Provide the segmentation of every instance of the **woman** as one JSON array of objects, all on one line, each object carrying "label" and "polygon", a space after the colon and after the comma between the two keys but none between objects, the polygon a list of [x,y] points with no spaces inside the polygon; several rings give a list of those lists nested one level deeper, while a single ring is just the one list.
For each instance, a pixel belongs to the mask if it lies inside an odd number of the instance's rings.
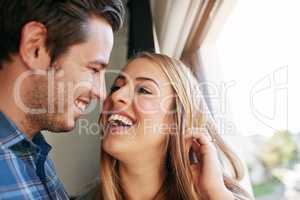
[{"label": "woman", "polygon": [[[159,54],[142,53],[130,62],[122,71],[113,84],[111,91],[104,103],[100,121],[104,127],[101,154],[100,186],[97,199],[110,200],[121,200],[125,199],[136,200],[160,200],[164,199],[177,200],[202,200],[206,199],[217,200],[251,199],[247,193],[238,185],[238,181],[243,177],[243,171],[242,164],[236,156],[226,145],[218,134],[215,126],[202,97],[199,88],[198,83],[190,71],[181,62]],[[221,166],[219,159],[221,155],[227,162],[227,166]],[[227,174],[222,170],[231,167],[232,175]],[[195,154],[197,159],[192,159]]]}]

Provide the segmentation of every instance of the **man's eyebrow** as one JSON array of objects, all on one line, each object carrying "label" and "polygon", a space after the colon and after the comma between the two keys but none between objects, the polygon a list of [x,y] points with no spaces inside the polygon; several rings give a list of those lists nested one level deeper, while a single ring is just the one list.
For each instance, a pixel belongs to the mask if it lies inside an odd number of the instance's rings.
[{"label": "man's eyebrow", "polygon": [[92,61],[87,64],[92,65],[97,65],[102,67],[100,68],[104,68],[102,69],[107,68],[108,64],[108,63],[101,59],[97,59],[97,60]]},{"label": "man's eyebrow", "polygon": [[148,77],[137,77],[136,80],[141,81],[150,81],[153,82],[159,89],[159,84],[153,79]]}]

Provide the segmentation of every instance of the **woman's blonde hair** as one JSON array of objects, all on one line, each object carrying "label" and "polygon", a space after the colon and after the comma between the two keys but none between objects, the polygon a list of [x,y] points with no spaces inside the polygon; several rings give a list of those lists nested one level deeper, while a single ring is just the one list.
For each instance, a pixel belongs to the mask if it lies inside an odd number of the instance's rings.
[{"label": "woman's blonde hair", "polygon": [[[199,88],[199,83],[188,68],[182,62],[160,54],[146,53],[142,53],[134,58],[142,58],[150,61],[159,67],[168,78],[175,94],[174,111],[174,121],[177,126],[176,133],[168,135],[165,160],[166,172],[166,177],[160,190],[154,199],[157,200],[169,199],[176,200],[202,200],[206,198],[202,195],[197,186],[193,180],[193,175],[190,166],[189,150],[186,144],[186,135],[194,131],[199,131],[206,129],[210,136],[213,140],[225,168],[229,169],[231,175],[228,174],[223,176],[224,184],[234,195],[236,199],[245,200],[251,198],[246,191],[239,186],[238,181],[242,179],[244,175],[244,169],[240,160],[232,150],[228,147],[220,136],[214,121],[210,114]],[[124,192],[121,187],[118,166],[118,161],[102,149],[101,151],[100,172],[100,186],[99,199],[108,200],[121,200],[125,199]]]}]

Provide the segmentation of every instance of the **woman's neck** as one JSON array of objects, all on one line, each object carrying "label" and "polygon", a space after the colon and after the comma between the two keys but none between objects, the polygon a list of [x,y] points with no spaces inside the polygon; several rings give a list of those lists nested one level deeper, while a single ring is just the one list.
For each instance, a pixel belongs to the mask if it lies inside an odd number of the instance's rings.
[{"label": "woman's neck", "polygon": [[148,200],[153,199],[160,189],[164,180],[166,172],[164,166],[164,162],[161,161],[155,162],[149,160],[149,162],[144,162],[124,163],[120,162],[120,168],[121,183],[124,191],[126,191],[126,195],[127,199],[132,200],[141,200],[139,199]]}]

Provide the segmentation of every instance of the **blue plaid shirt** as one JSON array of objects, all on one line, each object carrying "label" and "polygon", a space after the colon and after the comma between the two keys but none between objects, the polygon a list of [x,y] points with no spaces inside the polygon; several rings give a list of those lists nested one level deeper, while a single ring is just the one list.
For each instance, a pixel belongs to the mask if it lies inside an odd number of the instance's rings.
[{"label": "blue plaid shirt", "polygon": [[47,144],[41,133],[39,133],[33,137],[32,141],[28,140],[27,137],[18,130],[15,125],[0,112],[0,200],[62,200],[69,199],[66,192],[55,171],[52,161],[49,159],[48,154],[51,149],[51,146]]}]

